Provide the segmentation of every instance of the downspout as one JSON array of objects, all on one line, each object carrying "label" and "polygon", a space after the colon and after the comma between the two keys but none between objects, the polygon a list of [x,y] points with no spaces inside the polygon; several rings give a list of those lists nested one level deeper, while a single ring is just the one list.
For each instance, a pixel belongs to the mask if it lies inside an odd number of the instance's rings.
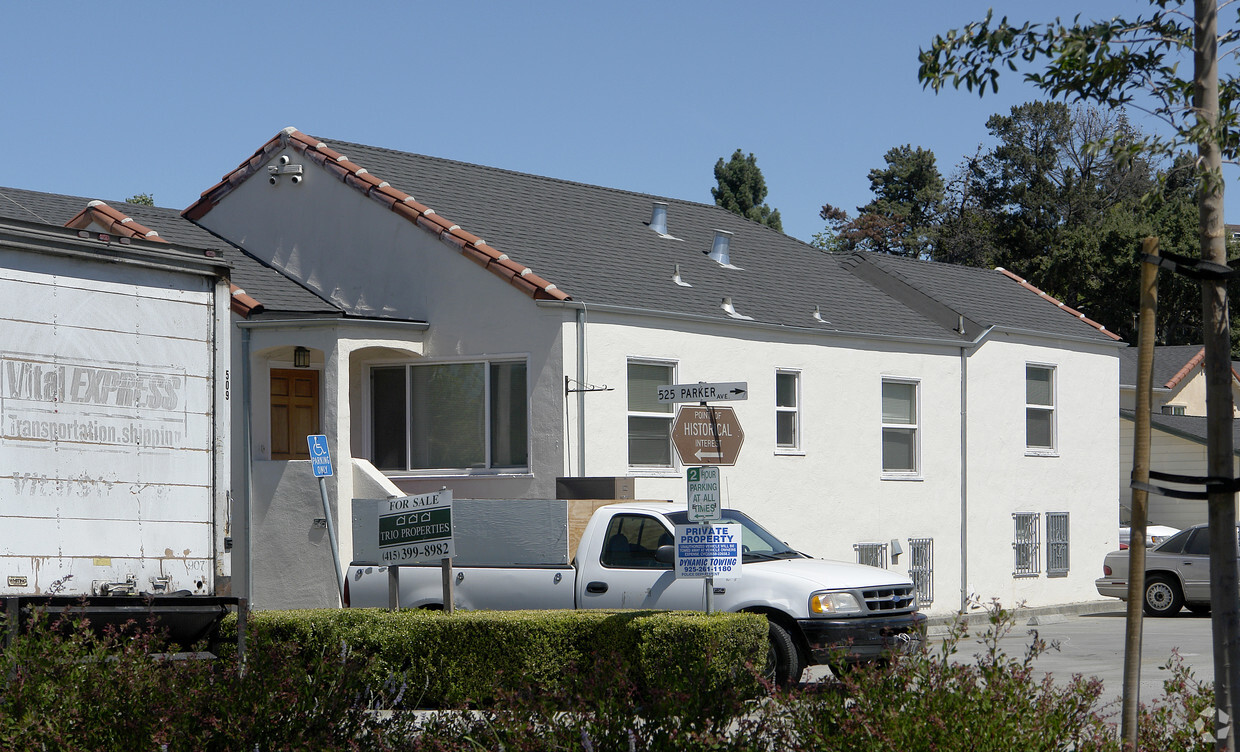
[{"label": "downspout", "polygon": [[967,366],[968,350],[962,346],[960,353],[960,376],[961,380],[960,391],[960,613],[966,613],[968,606],[968,497],[967,412]]},{"label": "downspout", "polygon": [[241,365],[242,379],[242,423],[243,481],[245,533],[244,555],[245,559],[245,595],[252,609],[255,604],[253,590],[253,517],[252,502],[253,494],[252,473],[251,384],[251,333],[249,328],[242,327],[242,361]]},{"label": "downspout", "polygon": [[[577,443],[578,457],[578,477],[586,477],[585,468],[586,449],[585,444],[585,391],[580,388],[577,392],[577,424],[578,439]],[[586,384],[585,343],[585,309],[584,305],[576,310],[577,336],[577,379],[578,385]]]}]

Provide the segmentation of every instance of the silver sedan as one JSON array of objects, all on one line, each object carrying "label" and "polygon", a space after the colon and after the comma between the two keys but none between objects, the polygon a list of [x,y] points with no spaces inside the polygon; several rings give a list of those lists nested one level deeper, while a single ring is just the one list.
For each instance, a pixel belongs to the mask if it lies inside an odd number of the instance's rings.
[{"label": "silver sedan", "polygon": [[[1205,524],[1185,529],[1147,552],[1143,609],[1149,616],[1172,616],[1186,606],[1195,613],[1207,613],[1210,609],[1209,533]],[[1096,588],[1101,595],[1127,600],[1128,591],[1129,551],[1115,551],[1104,558],[1104,576],[1096,580]]]}]

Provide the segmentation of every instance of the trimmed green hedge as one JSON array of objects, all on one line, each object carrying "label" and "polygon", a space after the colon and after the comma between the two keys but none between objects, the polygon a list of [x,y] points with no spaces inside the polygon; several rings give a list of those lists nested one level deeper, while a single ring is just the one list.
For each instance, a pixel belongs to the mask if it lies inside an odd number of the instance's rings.
[{"label": "trimmed green hedge", "polygon": [[[528,693],[569,701],[599,694],[600,688],[624,687],[642,696],[721,692],[756,697],[761,687],[756,677],[766,658],[767,623],[764,616],[752,614],[639,611],[464,611],[448,614],[437,611],[389,611],[378,609],[254,611],[249,618],[248,644],[255,648],[278,643],[295,643],[308,658],[349,651],[372,659],[370,679],[377,684],[400,676],[407,686],[406,699],[422,707],[485,706],[510,695]],[[223,625],[225,639],[235,635],[235,615]]]}]

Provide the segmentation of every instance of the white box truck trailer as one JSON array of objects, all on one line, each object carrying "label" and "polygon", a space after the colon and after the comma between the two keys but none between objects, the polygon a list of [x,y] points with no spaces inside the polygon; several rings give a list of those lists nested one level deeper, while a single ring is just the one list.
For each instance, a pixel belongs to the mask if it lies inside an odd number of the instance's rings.
[{"label": "white box truck trailer", "polygon": [[11,630],[16,627],[15,613],[34,605],[63,603],[86,609],[96,624],[154,613],[181,640],[192,642],[206,634],[238,599],[231,597],[228,549],[229,458],[228,411],[230,298],[227,265],[209,252],[105,234],[9,221],[0,224],[0,589]]}]

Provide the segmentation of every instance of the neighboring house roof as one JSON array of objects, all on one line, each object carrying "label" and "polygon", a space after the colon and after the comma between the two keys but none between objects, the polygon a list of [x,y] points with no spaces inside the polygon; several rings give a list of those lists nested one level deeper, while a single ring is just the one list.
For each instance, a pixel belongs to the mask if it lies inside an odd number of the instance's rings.
[{"label": "neighboring house roof", "polygon": [[[1151,415],[1150,420],[1151,428],[1205,446],[1207,442],[1207,425],[1208,417],[1180,416],[1157,413]],[[1240,456],[1240,421],[1232,421],[1232,430],[1233,454]],[[1135,412],[1130,410],[1121,410],[1120,414],[1123,419],[1135,422]],[[1154,467],[1153,471],[1161,468]]]},{"label": "neighboring house roof", "polygon": [[[984,327],[995,326],[1102,342],[1118,339],[1098,325],[1062,307],[1002,271],[930,263],[873,254],[832,255],[716,206],[578,183],[351,143],[321,140],[289,128],[270,140],[183,213],[190,220],[200,220],[244,181],[265,173],[275,155],[289,146],[311,162],[303,168],[323,170],[438,238],[535,299],[569,299],[591,305],[723,320],[747,318],[762,324],[858,334],[971,342]],[[717,229],[730,233],[729,266],[708,258]],[[656,202],[667,205],[666,235],[651,230],[652,209]],[[962,316],[969,320],[963,332],[958,331]]]},{"label": "neighboring house roof", "polygon": [[296,313],[308,315],[343,315],[340,309],[274,269],[181,217],[179,210],[118,202],[111,203],[74,196],[0,187],[0,218],[24,220],[83,229],[94,223],[120,236],[140,237],[154,241],[165,241],[188,247],[216,250],[231,267],[230,279],[233,285],[233,308],[243,316],[252,316],[264,313]]},{"label": "neighboring house roof", "polygon": [[[1204,349],[1202,345],[1181,345],[1179,346],[1159,346],[1154,348],[1153,371],[1152,386],[1156,389],[1174,389],[1204,361]],[[1120,351],[1120,388],[1136,389],[1139,351],[1137,347],[1129,347]],[[1232,367],[1233,379],[1240,380],[1233,363]]]}]

